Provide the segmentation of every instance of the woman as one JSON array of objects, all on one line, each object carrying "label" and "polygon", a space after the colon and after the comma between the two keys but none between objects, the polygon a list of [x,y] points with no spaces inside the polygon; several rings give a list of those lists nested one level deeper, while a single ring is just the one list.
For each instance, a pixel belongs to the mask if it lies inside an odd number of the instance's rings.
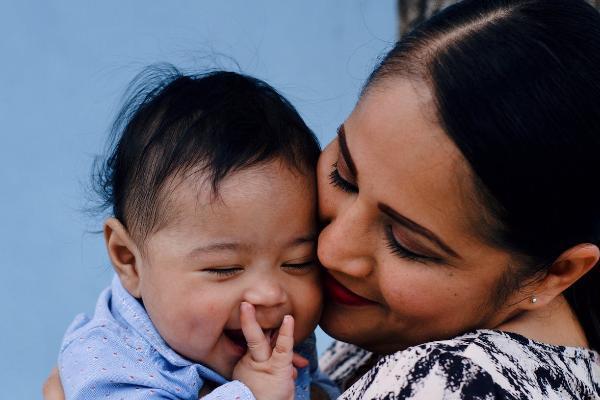
[{"label": "woman", "polygon": [[402,38],[373,72],[354,111],[338,130],[338,137],[324,150],[319,163],[320,212],[325,225],[319,240],[318,256],[326,269],[327,300],[321,327],[338,340],[322,359],[325,370],[346,390],[341,398],[461,399],[466,398],[544,399],[549,398],[600,399],[600,393],[600,309],[600,273],[596,265],[600,257],[600,188],[597,181],[600,146],[600,14],[582,0],[468,0],[444,10]]}]

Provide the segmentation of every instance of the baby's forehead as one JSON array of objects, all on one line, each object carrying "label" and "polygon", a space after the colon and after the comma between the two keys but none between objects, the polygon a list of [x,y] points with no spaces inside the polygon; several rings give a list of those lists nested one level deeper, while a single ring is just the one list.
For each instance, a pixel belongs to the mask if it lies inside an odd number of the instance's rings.
[{"label": "baby's forehead", "polygon": [[[159,229],[168,225],[177,224],[194,218],[198,224],[222,223],[228,223],[234,213],[237,219],[245,210],[255,213],[263,208],[271,210],[275,219],[278,213],[292,212],[298,208],[312,208],[316,211],[316,178],[312,171],[302,172],[279,160],[272,161],[236,170],[230,172],[215,185],[212,175],[201,168],[185,173],[176,174],[165,182],[159,198],[160,216]],[[278,203],[279,207],[274,207],[274,203]],[[289,203],[289,207],[281,206]]]}]

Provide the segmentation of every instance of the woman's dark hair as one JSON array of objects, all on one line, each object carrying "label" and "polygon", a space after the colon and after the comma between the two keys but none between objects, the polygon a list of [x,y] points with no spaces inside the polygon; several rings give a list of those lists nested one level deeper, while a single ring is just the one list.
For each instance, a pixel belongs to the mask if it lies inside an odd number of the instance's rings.
[{"label": "woman's dark hair", "polygon": [[171,65],[156,65],[146,69],[132,81],[127,98],[113,125],[111,144],[108,157],[95,165],[93,180],[95,189],[102,199],[101,209],[111,209],[113,215],[125,225],[134,238],[142,240],[165,221],[167,193],[177,181],[194,173],[202,173],[211,185],[212,195],[217,196],[219,184],[229,173],[278,159],[300,173],[312,175],[320,153],[319,142],[292,105],[274,89],[263,81],[234,72],[216,71],[195,75],[184,75]]},{"label": "woman's dark hair", "polygon": [[[401,39],[376,68],[367,82],[364,94],[383,80],[397,77],[423,81],[431,87],[441,125],[470,164],[479,201],[488,217],[477,221],[486,239],[516,255],[524,264],[516,268],[509,290],[516,290],[525,279],[540,275],[567,249],[582,243],[600,244],[600,15],[593,7],[581,0],[467,0],[451,6],[420,25]],[[592,348],[600,350],[600,271],[597,266],[566,290],[565,296],[582,324]]]}]

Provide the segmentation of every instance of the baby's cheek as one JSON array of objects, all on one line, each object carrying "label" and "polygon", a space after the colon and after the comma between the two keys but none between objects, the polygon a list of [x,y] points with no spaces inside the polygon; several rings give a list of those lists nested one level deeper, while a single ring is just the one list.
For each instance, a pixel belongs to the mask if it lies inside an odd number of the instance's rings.
[{"label": "baby's cheek", "polygon": [[172,338],[174,343],[169,343],[176,351],[190,359],[197,361],[202,361],[214,346],[220,336],[221,331],[215,318],[210,318],[210,314],[200,313],[200,315],[190,315],[190,313],[185,313],[179,321],[174,321],[170,328]]},{"label": "baby's cheek", "polygon": [[170,347],[187,358],[196,359],[203,356],[206,351],[215,341],[218,336],[217,331],[217,324],[215,320],[218,310],[216,310],[209,304],[199,304],[188,297],[188,302],[183,301],[179,302],[172,302],[166,307],[154,310],[154,316],[153,320],[160,334]]},{"label": "baby's cheek", "polygon": [[323,302],[323,294],[320,285],[315,283],[306,286],[298,295],[295,300],[295,339],[297,343],[307,338],[315,329],[320,319]]}]

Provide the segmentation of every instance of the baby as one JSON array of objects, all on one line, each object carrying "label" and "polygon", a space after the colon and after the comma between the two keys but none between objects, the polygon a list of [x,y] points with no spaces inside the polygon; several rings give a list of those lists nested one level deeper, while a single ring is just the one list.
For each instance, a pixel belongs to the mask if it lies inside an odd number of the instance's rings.
[{"label": "baby", "polygon": [[255,399],[309,398],[311,392],[334,398],[339,392],[317,368],[313,333],[321,312],[320,274],[315,252],[317,231],[315,167],[320,151],[317,140],[290,103],[265,82],[232,72],[215,72],[190,77],[173,70],[167,75],[155,69],[141,78],[152,77],[154,84],[138,78],[133,94],[117,118],[113,150],[97,175],[106,204],[112,208],[112,216],[104,224],[104,236],[108,254],[116,273],[111,286],[101,293],[92,319],[79,315],[69,327],[60,349],[59,370],[67,399],[198,399]]}]

